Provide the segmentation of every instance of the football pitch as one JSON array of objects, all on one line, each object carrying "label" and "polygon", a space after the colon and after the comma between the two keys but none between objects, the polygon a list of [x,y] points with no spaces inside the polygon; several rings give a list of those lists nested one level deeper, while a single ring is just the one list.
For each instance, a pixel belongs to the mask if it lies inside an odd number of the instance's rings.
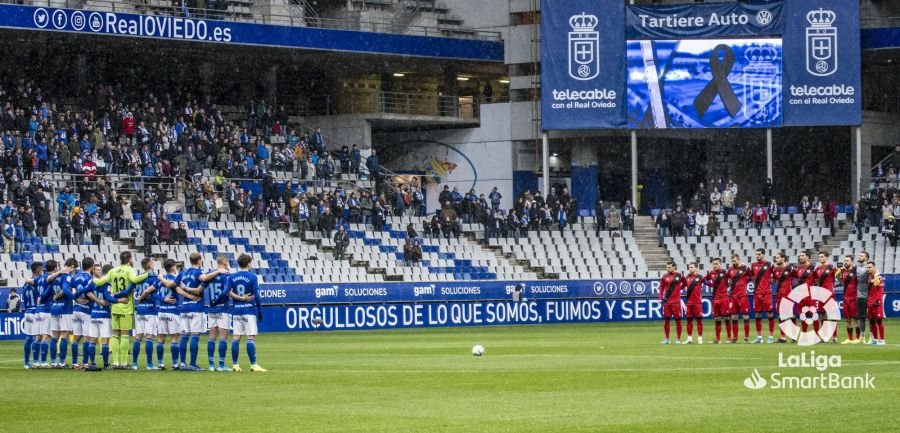
[{"label": "football pitch", "polygon": [[[798,431],[813,428],[824,431],[898,431],[893,413],[900,402],[900,345],[889,343],[900,321],[886,321],[888,346],[822,345],[806,348],[781,344],[712,345],[713,323],[705,322],[706,345],[662,346],[661,323],[635,323],[486,327],[261,335],[258,341],[259,363],[269,372],[249,373],[245,353],[242,357],[243,373],[117,371],[89,372],[22,369],[22,342],[0,342],[0,420],[3,432],[66,431],[166,431],[453,432]],[[874,376],[875,389],[773,389],[772,373],[788,376],[820,376],[818,369],[779,367],[779,357],[786,362],[812,350],[818,355],[840,355],[841,366],[828,368],[823,375]],[[768,386],[754,391],[743,384],[756,367]],[[484,344],[487,354],[481,358],[470,355],[472,344]],[[201,340],[199,365],[206,366],[205,338]]]}]

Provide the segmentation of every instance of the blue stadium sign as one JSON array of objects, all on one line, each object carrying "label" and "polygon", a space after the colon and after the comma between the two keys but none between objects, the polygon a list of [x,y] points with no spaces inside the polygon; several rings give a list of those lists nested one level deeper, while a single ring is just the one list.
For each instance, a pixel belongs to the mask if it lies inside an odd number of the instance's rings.
[{"label": "blue stadium sign", "polygon": [[499,62],[503,61],[503,42],[423,36],[389,34],[303,27],[295,27],[222,21],[169,16],[145,15],[11,5],[2,4],[0,8],[0,27],[27,30],[69,32],[96,35],[104,35],[215,43],[364,53]]}]

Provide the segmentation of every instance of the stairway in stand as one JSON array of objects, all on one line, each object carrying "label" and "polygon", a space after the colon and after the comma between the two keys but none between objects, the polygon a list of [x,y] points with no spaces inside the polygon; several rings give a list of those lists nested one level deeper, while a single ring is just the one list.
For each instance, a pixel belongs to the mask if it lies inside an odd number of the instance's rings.
[{"label": "stairway in stand", "polygon": [[635,218],[634,236],[637,244],[646,262],[648,268],[650,272],[665,272],[666,263],[672,259],[665,248],[659,246],[659,236],[652,216],[644,216],[642,215]]}]

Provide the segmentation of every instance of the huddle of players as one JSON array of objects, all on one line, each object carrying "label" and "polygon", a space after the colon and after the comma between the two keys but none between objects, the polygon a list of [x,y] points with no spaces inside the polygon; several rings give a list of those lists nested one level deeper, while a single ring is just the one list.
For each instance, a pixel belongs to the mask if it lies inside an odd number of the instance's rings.
[{"label": "huddle of players", "polygon": [[[784,253],[777,253],[774,264],[767,262],[764,249],[756,249],[756,262],[748,266],[741,263],[739,256],[734,253],[730,258],[730,265],[726,270],[720,257],[712,260],[713,269],[704,275],[700,275],[697,263],[689,263],[687,275],[678,274],[674,262],[667,263],[667,272],[662,278],[659,294],[663,309],[665,339],[662,344],[670,344],[670,319],[675,318],[677,337],[675,344],[681,344],[682,292],[686,290],[687,344],[693,343],[693,320],[697,319],[698,343],[702,344],[703,326],[702,285],[710,286],[713,291],[712,306],[716,331],[715,345],[720,343],[723,323],[727,333],[727,343],[738,343],[738,322],[743,318],[745,343],[750,342],[750,305],[747,287],[752,280],[755,288],[753,303],[757,336],[752,343],[763,343],[762,317],[768,317],[768,343],[774,343],[775,314],[772,289],[775,283],[775,306],[791,293],[792,289],[802,284],[822,287],[833,293],[836,283],[844,287],[843,315],[846,320],[848,338],[841,344],[860,344],[865,333],[866,320],[870,323],[872,337],[868,344],[885,345],[883,294],[884,282],[866,251],[858,254],[856,267],[851,256],[845,256],[841,267],[829,263],[827,253],[818,253],[818,265],[810,264],[808,252],[799,253],[798,264],[789,264]],[[802,331],[807,331],[807,323],[815,311],[820,319],[811,323],[817,333],[825,317],[824,304],[807,297],[798,303],[797,308],[802,321]],[[786,335],[782,330],[778,343],[786,343]],[[837,344],[837,328],[830,341]],[[796,317],[791,319],[796,325]]]},{"label": "huddle of players", "polygon": [[[83,259],[80,266],[74,258],[66,260],[62,267],[54,260],[30,265],[33,276],[22,288],[25,333],[24,356],[25,368],[66,368],[70,337],[72,342],[72,367],[87,371],[99,371],[95,359],[98,344],[101,349],[103,369],[126,369],[137,370],[141,344],[145,345],[147,370],[165,370],[164,358],[166,338],[170,343],[172,370],[203,371],[197,364],[199,335],[209,331],[207,348],[210,371],[228,371],[225,365],[228,333],[233,333],[231,371],[242,371],[239,364],[240,342],[244,336],[252,371],[265,371],[256,362],[257,321],[261,319],[257,275],[250,270],[251,256],[243,254],[236,260],[241,270],[230,273],[228,259],[221,255],[217,260],[217,268],[209,271],[202,270],[202,256],[198,253],[190,254],[190,268],[177,272],[176,261],[165,259],[161,275],[154,271],[154,261],[150,258],[142,259],[140,274],[133,269],[131,252],[122,252],[119,267],[101,266],[88,257]],[[132,327],[134,331],[130,365],[128,357]],[[218,341],[218,366],[214,353]],[[79,363],[79,344],[82,351]],[[154,339],[156,359],[154,363]]]}]

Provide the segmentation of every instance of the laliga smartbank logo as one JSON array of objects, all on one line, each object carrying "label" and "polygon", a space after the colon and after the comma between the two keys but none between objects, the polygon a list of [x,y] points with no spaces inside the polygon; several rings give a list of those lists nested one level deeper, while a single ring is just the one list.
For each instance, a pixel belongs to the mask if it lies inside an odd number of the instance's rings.
[{"label": "laliga smartbank logo", "polygon": [[[874,380],[875,376],[868,373],[856,376],[843,375],[834,370],[842,368],[843,364],[841,355],[832,355],[818,354],[814,351],[791,355],[779,353],[777,367],[781,370],[771,373],[768,377],[764,377],[756,367],[743,382],[745,387],[752,390],[760,390],[766,388],[777,389],[875,389]],[[812,371],[812,374],[801,375],[792,373],[799,370]]]}]

